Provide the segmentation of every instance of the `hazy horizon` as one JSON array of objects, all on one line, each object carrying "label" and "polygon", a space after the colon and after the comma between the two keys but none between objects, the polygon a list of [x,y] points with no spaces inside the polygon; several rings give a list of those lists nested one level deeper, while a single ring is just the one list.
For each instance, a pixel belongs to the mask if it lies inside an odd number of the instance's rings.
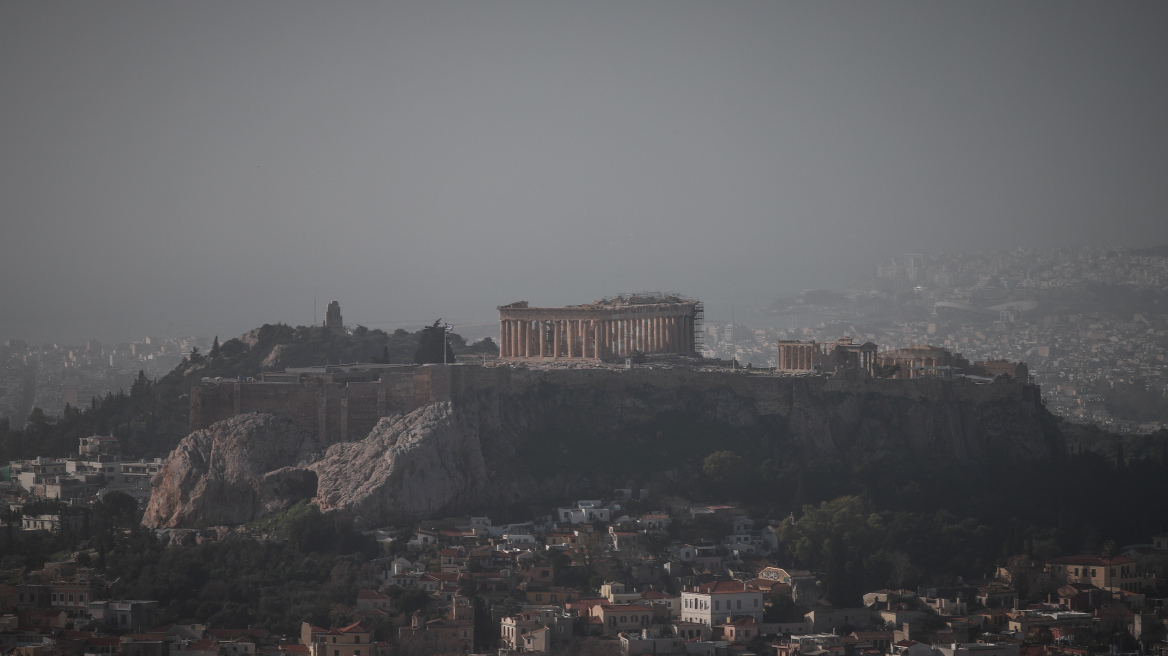
[{"label": "hazy horizon", "polygon": [[540,3],[525,2],[381,4],[48,2],[0,5],[1,78],[7,101],[0,131],[1,339],[60,342],[188,335],[232,337],[264,323],[308,324],[336,299],[348,324],[387,329],[445,318],[456,323],[491,323],[496,306],[517,300],[558,307],[631,290],[677,291],[703,300],[710,320],[723,320],[800,289],[848,285],[878,263],[907,251],[973,251],[1083,244],[1141,246],[1168,242],[1168,90],[1168,42],[1159,35],[1168,15],[1165,4],[1031,3]]}]

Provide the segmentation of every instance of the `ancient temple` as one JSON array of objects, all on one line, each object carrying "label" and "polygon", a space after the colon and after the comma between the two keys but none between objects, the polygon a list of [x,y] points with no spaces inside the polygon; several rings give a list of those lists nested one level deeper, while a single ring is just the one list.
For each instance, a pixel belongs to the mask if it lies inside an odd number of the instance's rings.
[{"label": "ancient temple", "polygon": [[639,294],[602,299],[589,304],[556,308],[534,308],[522,301],[498,307],[500,318],[500,358],[617,359],[636,355],[673,354],[697,354],[696,334],[701,322],[701,305],[698,301],[668,294]]}]

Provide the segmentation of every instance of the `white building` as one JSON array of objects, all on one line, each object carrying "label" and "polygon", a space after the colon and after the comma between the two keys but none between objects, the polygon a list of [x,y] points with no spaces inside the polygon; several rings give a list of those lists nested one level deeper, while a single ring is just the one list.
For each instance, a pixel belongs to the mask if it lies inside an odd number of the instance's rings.
[{"label": "white building", "polygon": [[943,656],[1020,656],[1019,644],[999,644],[993,643],[989,644],[975,643],[954,643],[947,645],[939,645],[934,648]]},{"label": "white building", "polygon": [[682,621],[695,622],[709,627],[721,625],[729,619],[748,616],[761,623],[764,613],[762,592],[747,590],[744,581],[713,581],[682,592],[681,607]]}]

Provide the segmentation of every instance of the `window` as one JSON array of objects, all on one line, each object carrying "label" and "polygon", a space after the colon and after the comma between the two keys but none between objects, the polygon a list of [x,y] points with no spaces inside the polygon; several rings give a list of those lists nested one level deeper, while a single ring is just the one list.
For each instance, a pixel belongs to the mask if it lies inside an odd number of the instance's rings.
[{"label": "window", "polygon": [[616,616],[610,616],[610,627],[616,627],[617,625],[617,620]]},{"label": "window", "polygon": [[1094,568],[1093,567],[1090,571],[1090,575],[1091,577],[1095,577],[1097,575],[1096,573],[1096,569]]},{"label": "window", "polygon": [[737,600],[737,601],[736,605],[737,609],[741,609],[742,606],[741,601],[742,600]]},{"label": "window", "polygon": [[[359,635],[355,636],[354,637],[354,644],[360,644],[361,642],[361,638]],[[356,656],[359,656],[359,652],[357,652]]]},{"label": "window", "polygon": [[720,610],[720,601],[715,600],[714,603],[714,609],[716,610]]}]

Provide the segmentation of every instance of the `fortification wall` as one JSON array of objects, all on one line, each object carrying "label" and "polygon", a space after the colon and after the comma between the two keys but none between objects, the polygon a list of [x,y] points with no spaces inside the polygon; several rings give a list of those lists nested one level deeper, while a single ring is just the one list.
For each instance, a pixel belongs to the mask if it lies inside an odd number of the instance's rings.
[{"label": "fortification wall", "polygon": [[831,395],[866,395],[937,402],[959,401],[977,403],[1012,398],[1040,404],[1038,387],[1023,382],[1001,381],[990,384],[934,378],[896,379],[873,379],[865,375],[828,377],[812,376],[793,377],[742,372],[644,368],[624,369],[601,368],[548,370],[502,367],[428,365],[405,371],[382,374],[378,382],[323,383],[311,381],[307,384],[247,382],[201,384],[191,390],[191,430],[197,430],[241,413],[258,411],[283,413],[293,418],[297,425],[332,442],[360,439],[367,435],[382,417],[409,412],[431,402],[465,399],[485,393],[519,397],[542,385],[587,388],[618,396],[646,388],[661,392],[684,389],[701,392],[720,392],[751,401],[758,416],[789,417],[795,409],[821,404]]},{"label": "fortification wall", "polygon": [[[206,428],[219,421],[247,412],[269,412],[286,414],[292,418],[298,427],[321,436],[331,442],[364,438],[382,417],[409,412],[435,400],[444,400],[432,397],[430,380],[433,368],[423,367],[416,371],[383,374],[378,382],[323,383],[312,381],[305,384],[264,382],[203,383],[192,388],[190,426],[192,431]],[[445,399],[449,399],[449,383],[438,386]]]}]

